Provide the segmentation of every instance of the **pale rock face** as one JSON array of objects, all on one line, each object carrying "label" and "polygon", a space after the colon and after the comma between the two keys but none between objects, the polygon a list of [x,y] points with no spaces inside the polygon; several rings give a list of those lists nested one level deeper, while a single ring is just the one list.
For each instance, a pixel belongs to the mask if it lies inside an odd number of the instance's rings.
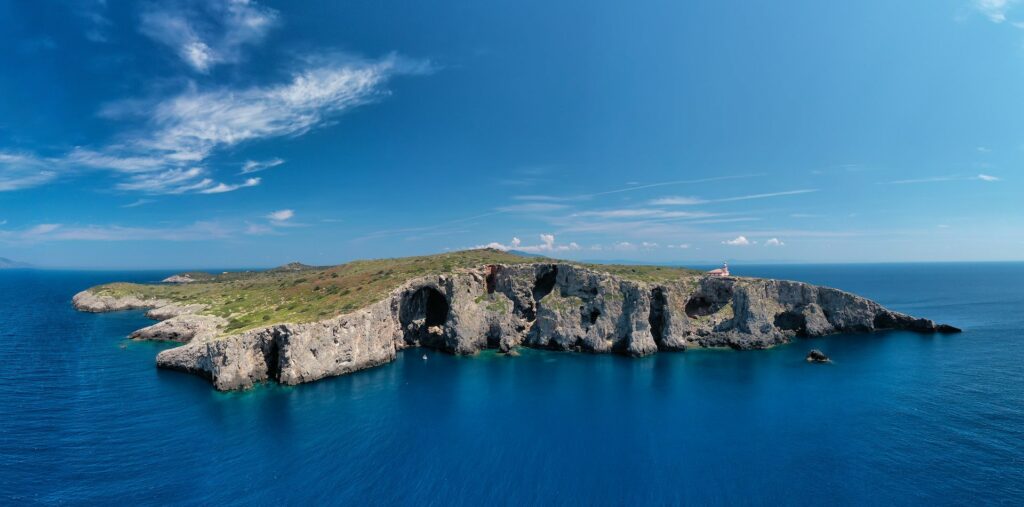
[{"label": "pale rock face", "polygon": [[163,283],[191,283],[196,281],[187,275],[173,275],[162,280]]},{"label": "pale rock face", "polygon": [[200,304],[196,304],[182,305],[173,303],[153,308],[146,312],[146,317],[156,320],[165,320],[182,315],[191,314],[198,314],[205,310],[207,306]]},{"label": "pale rock face", "polygon": [[133,296],[125,297],[119,297],[100,295],[94,294],[88,291],[83,291],[76,294],[72,300],[73,305],[77,310],[82,311],[96,313],[136,309],[152,308],[169,305],[170,302],[157,299],[144,299]]},{"label": "pale rock face", "polygon": [[209,340],[216,337],[220,329],[227,325],[227,320],[217,316],[181,314],[166,319],[158,323],[136,331],[130,334],[129,338],[139,340],[171,341],[184,342]]},{"label": "pale rock face", "polygon": [[767,348],[803,336],[818,336],[840,332],[866,332],[882,329],[907,329],[925,332],[956,330],[888,310],[873,302],[842,291],[795,282],[729,277],[686,277],[663,285],[623,280],[603,272],[566,264],[535,263],[468,270],[410,280],[383,300],[355,312],[309,324],[280,324],[223,338],[212,338],[225,323],[203,315],[193,305],[173,307],[162,301],[114,300],[85,292],[75,296],[74,305],[85,312],[160,306],[149,314],[168,319],[137,332],[138,338],[192,340],[180,347],[163,351],[156,357],[158,366],[202,374],[219,390],[245,389],[265,380],[292,385],[353,372],[393,361],[398,350],[414,346],[432,347],[456,354],[474,354],[488,347],[511,353],[519,346],[597,353],[617,353],[635,356],[694,347]]}]

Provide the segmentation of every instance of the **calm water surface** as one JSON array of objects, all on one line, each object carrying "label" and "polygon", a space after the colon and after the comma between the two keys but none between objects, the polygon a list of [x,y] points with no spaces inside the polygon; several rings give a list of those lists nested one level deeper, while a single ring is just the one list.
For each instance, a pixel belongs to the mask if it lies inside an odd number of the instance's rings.
[{"label": "calm water surface", "polygon": [[[892,308],[964,327],[964,334],[927,336],[903,332],[806,340],[765,352],[694,351],[638,359],[530,351],[515,359],[487,353],[471,359],[411,350],[390,365],[294,388],[267,386],[243,393],[217,393],[198,377],[155,369],[153,356],[167,345],[130,342],[124,336],[150,322],[137,311],[98,315],[74,312],[68,301],[77,290],[111,280],[157,281],[168,272],[0,271],[0,343],[5,356],[0,371],[0,503],[265,504],[284,502],[463,505],[695,503],[784,504],[1024,504],[1024,264],[923,264],[919,265],[780,266],[733,267],[737,274],[786,278],[830,285],[871,297]],[[814,346],[834,357],[833,365],[808,365],[802,358]]]}]

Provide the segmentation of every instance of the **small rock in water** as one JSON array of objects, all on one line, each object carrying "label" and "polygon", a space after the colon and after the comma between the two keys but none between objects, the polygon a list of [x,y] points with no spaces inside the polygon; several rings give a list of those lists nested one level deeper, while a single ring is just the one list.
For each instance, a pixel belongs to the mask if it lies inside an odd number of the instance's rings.
[{"label": "small rock in water", "polygon": [[506,356],[513,357],[517,357],[521,354],[515,349],[509,349],[505,354]]},{"label": "small rock in water", "polygon": [[806,356],[806,361],[810,362],[821,363],[828,363],[832,361],[821,351],[816,349],[812,349]]}]

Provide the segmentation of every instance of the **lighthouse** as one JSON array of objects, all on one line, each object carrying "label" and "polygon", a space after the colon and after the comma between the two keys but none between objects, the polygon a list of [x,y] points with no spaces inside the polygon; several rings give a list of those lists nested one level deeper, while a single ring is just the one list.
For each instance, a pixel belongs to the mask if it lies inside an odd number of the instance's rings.
[{"label": "lighthouse", "polygon": [[706,273],[710,276],[725,277],[731,276],[730,275],[727,262],[723,262],[723,267],[721,268],[711,270]]}]

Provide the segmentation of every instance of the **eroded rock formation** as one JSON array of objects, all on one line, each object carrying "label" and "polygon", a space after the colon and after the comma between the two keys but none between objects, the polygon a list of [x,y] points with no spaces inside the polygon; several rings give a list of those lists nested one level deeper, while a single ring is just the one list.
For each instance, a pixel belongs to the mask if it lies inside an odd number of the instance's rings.
[{"label": "eroded rock formation", "polygon": [[172,305],[167,302],[103,297],[86,292],[74,296],[75,307],[89,312],[151,307],[150,316],[168,319],[137,332],[139,338],[173,339],[187,344],[158,354],[157,366],[201,374],[222,390],[243,389],[267,380],[292,385],[352,372],[392,361],[403,347],[425,346],[457,354],[473,354],[488,347],[508,352],[520,346],[559,350],[639,356],[694,347],[767,348],[796,338],[901,328],[921,332],[954,332],[955,328],[888,310],[874,302],[839,290],[790,281],[728,277],[687,277],[668,283],[648,283],[624,280],[603,272],[569,264],[537,263],[487,267],[410,280],[383,300],[355,312],[313,323],[275,325],[227,337],[216,336],[223,322],[201,314],[203,307]]}]

